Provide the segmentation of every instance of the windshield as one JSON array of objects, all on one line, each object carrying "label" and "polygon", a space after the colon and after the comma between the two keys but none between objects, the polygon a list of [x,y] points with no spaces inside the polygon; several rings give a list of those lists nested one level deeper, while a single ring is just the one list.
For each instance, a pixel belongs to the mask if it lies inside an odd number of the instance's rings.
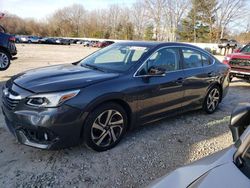
[{"label": "windshield", "polygon": [[241,52],[250,53],[250,45],[246,45],[244,48],[242,48]]},{"label": "windshield", "polygon": [[90,67],[102,70],[122,72],[126,71],[136,63],[148,50],[148,48],[143,46],[131,46],[123,44],[115,44],[98,51],[84,59],[80,62],[80,65],[83,66]]}]

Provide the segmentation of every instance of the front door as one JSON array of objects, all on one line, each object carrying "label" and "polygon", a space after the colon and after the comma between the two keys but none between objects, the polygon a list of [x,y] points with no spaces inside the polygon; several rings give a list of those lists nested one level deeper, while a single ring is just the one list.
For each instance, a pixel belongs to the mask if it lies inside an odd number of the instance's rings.
[{"label": "front door", "polygon": [[[177,110],[181,108],[184,94],[182,87],[183,77],[184,79],[184,74],[180,67],[180,57],[179,48],[171,47],[166,47],[158,50],[146,61],[136,77],[138,84],[138,90],[140,91],[138,97],[138,118],[141,123],[147,122],[153,119],[159,119],[166,114]],[[151,68],[165,70],[165,74],[159,75],[152,75],[148,76]]]}]

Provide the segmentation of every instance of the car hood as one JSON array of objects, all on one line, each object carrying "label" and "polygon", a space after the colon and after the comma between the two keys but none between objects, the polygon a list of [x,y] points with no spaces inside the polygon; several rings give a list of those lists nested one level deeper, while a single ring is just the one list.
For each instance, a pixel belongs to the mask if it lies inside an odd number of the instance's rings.
[{"label": "car hood", "polygon": [[230,55],[231,58],[244,59],[250,59],[250,53],[234,53]]},{"label": "car hood", "polygon": [[[151,188],[159,188],[172,187],[185,188],[196,181],[199,181],[199,178],[202,178],[203,175],[205,175],[214,169],[223,165],[227,164],[232,163],[233,159],[233,154],[235,153],[236,149],[236,148],[232,146],[232,147],[228,148],[209,156],[195,162],[187,166],[180,168],[165,176],[157,180],[150,185],[148,186]],[[209,186],[212,187],[214,186]]]},{"label": "car hood", "polygon": [[30,70],[17,75],[12,77],[12,81],[17,85],[23,88],[36,93],[52,92],[57,91],[74,89],[79,88],[83,88],[96,83],[110,79],[120,76],[118,73],[107,73],[71,64],[66,65],[59,65]]}]

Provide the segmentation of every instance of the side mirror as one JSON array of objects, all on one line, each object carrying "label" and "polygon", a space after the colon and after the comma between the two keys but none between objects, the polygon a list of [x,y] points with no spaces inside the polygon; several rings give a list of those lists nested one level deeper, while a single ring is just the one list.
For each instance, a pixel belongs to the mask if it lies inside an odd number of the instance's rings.
[{"label": "side mirror", "polygon": [[149,68],[148,71],[148,75],[153,76],[165,76],[165,74],[166,70],[163,68],[153,66]]},{"label": "side mirror", "polygon": [[243,133],[250,124],[250,104],[248,103],[245,103],[241,104],[233,111],[231,116],[229,128],[230,128],[233,138],[233,140],[234,142],[238,140]]}]

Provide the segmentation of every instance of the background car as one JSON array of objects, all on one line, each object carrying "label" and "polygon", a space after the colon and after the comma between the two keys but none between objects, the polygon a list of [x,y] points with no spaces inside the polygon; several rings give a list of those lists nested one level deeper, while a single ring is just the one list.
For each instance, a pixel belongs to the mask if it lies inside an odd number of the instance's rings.
[{"label": "background car", "polygon": [[[7,125],[21,143],[31,146],[46,149],[56,149],[76,145],[84,142],[90,148],[97,151],[104,151],[112,148],[117,145],[127,131],[142,125],[190,110],[202,109],[209,114],[214,113],[227,93],[228,87],[229,66],[222,63],[206,51],[200,48],[191,45],[180,43],[136,42],[123,42],[114,44],[97,51],[76,63],[53,66],[32,70],[16,75],[8,81],[3,88],[2,107],[6,120]],[[22,116],[17,115],[21,110]],[[26,122],[21,125],[17,122]]]},{"label": "background car", "polygon": [[42,38],[44,39],[40,39],[40,43],[43,44],[57,44],[56,41],[58,39],[54,38]]},{"label": "background car", "polygon": [[16,42],[19,43],[28,43],[28,36],[17,36],[16,39],[17,39]]},{"label": "background car", "polygon": [[42,38],[43,37],[33,36],[28,36],[27,41],[29,43],[40,43],[40,41]]},{"label": "background car", "polygon": [[177,187],[180,188],[204,188],[215,187],[248,188],[250,187],[250,104],[243,104],[236,108],[231,117],[231,121],[229,126],[232,133],[235,144],[228,148],[209,156],[195,162],[187,166],[178,169],[168,175],[157,180],[148,187],[155,188]]},{"label": "background car", "polygon": [[58,38],[55,40],[55,44],[68,45],[70,45],[70,40],[68,39]]},{"label": "background car", "polygon": [[82,44],[86,41],[83,40],[79,40],[75,43],[78,44]]},{"label": "background car", "polygon": [[235,53],[230,54],[226,56],[225,57],[223,61],[224,63],[229,65],[231,67],[230,76],[230,81],[235,77],[241,78],[246,80],[249,81],[250,81],[250,44],[249,44],[240,49],[235,51]]},{"label": "background car", "polygon": [[238,46],[238,42],[236,40],[232,39],[228,41],[228,46],[231,47],[236,48]]},{"label": "background car", "polygon": [[114,43],[114,41],[101,41],[103,42],[99,42],[97,45],[98,48],[103,48],[108,46]]},{"label": "background car", "polygon": [[15,44],[15,36],[4,33],[5,30],[0,30],[0,71],[6,70],[10,65],[10,62],[13,56],[15,56],[17,54],[17,50]]},{"label": "background car", "polygon": [[227,48],[231,47],[232,48],[236,48],[238,44],[239,43],[235,40],[233,39],[227,40],[229,39],[220,39],[220,41],[218,45],[219,48]]},{"label": "background car", "polygon": [[218,46],[220,48],[225,48],[229,46],[229,42],[228,39],[220,39]]},{"label": "background car", "polygon": [[83,41],[83,46],[86,47],[87,47],[91,46],[91,42],[89,41],[85,41],[84,43]]}]

